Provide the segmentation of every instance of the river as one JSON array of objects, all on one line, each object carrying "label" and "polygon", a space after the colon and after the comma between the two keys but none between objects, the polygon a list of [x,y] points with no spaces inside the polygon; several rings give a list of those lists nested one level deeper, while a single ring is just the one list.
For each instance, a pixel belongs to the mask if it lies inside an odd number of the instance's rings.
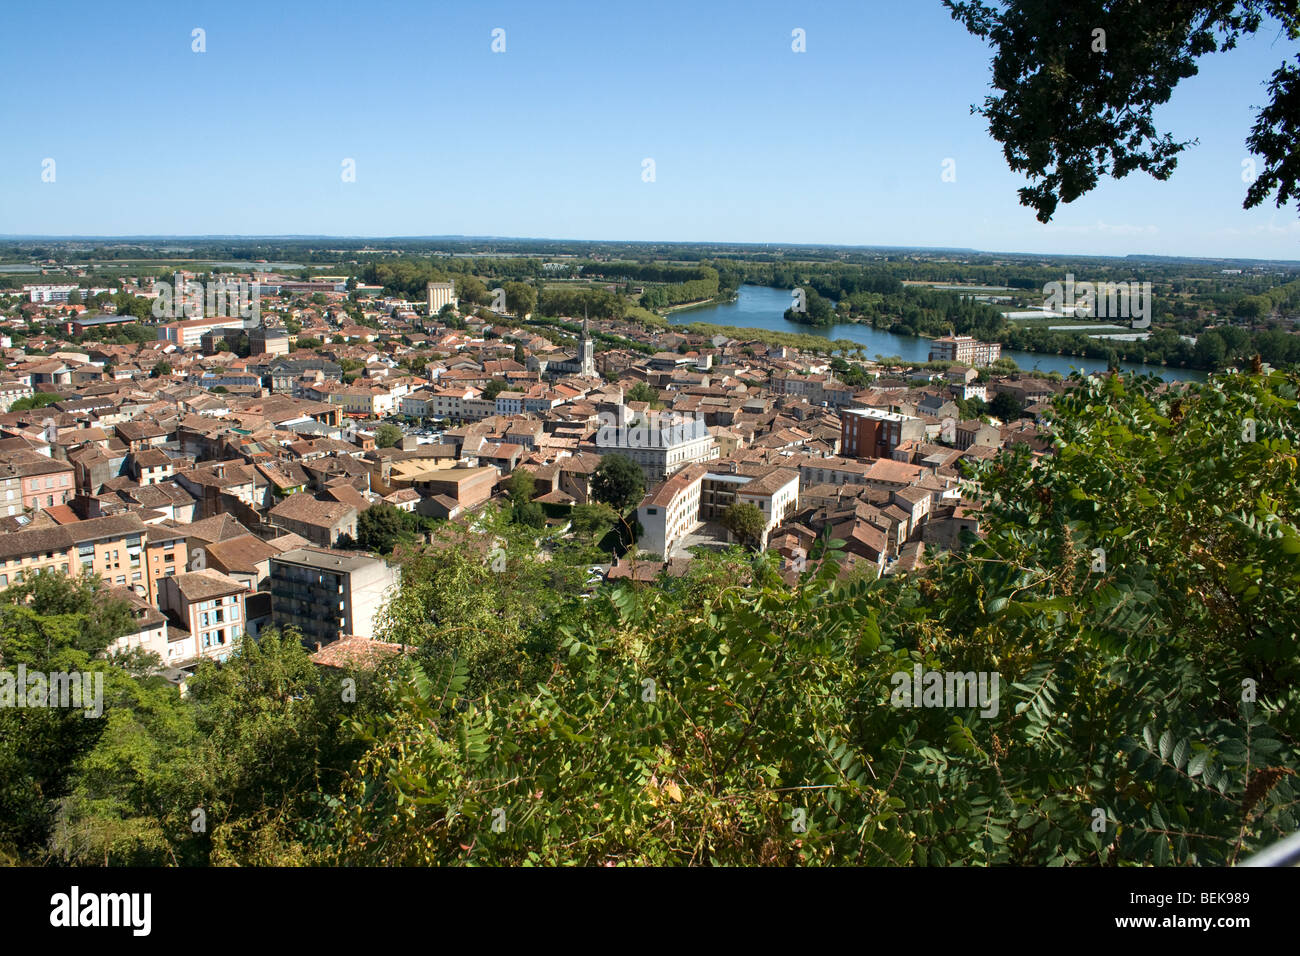
[{"label": "river", "polygon": [[[897,355],[910,362],[923,362],[928,360],[931,339],[896,334],[857,323],[836,324],[828,328],[805,325],[786,320],[782,315],[792,302],[790,291],[744,284],[738,291],[737,299],[730,303],[714,303],[674,313],[668,318],[672,324],[681,325],[699,322],[730,326],[815,335],[829,339],[846,339],[863,345],[869,357],[877,355]],[[1076,369],[1086,372],[1105,372],[1106,360],[1004,349],[1001,354],[1012,359],[1024,370],[1044,373],[1054,371],[1066,376]],[[1120,367],[1126,371],[1157,375],[1167,380],[1206,381],[1207,375],[1204,371],[1121,361]]]}]

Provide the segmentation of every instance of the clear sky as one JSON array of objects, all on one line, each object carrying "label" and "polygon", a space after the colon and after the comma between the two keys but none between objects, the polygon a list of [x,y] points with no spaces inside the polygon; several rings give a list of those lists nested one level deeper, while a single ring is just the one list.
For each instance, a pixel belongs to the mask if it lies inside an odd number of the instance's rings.
[{"label": "clear sky", "polygon": [[[1200,138],[1165,184],[1140,173],[1103,185],[1041,225],[1015,195],[1024,179],[1009,172],[982,119],[969,111],[988,91],[990,53],[934,0],[757,3],[752,0],[449,2],[382,0],[7,3],[0,14],[0,235],[487,235],[550,238],[914,245],[1100,255],[1152,254],[1300,259],[1300,226],[1294,208],[1242,210],[1244,144],[1268,74],[1295,50],[1274,28],[1207,59],[1156,118],[1179,139]],[[192,52],[194,28],[206,30],[206,53]],[[492,53],[493,29],[505,29],[505,53]],[[806,31],[806,53],[791,50],[795,28]],[[942,182],[942,162],[955,160],[956,182]],[[41,182],[45,159],[54,159],[54,182]],[[655,181],[642,181],[644,159],[654,160]],[[342,181],[345,159],[355,162],[355,182]]]}]

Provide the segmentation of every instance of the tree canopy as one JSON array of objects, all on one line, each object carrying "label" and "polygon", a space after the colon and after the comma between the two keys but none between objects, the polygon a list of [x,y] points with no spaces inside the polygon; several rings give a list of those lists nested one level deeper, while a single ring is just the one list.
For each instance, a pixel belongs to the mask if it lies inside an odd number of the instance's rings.
[{"label": "tree canopy", "polygon": [[[1155,112],[1170,99],[1178,83],[1198,74],[1197,58],[1232,49],[1240,38],[1257,32],[1273,17],[1289,40],[1300,38],[1300,11],[1290,0],[1204,0],[1182,3],[1148,3],[1132,0],[1080,3],[1070,0],[943,0],[955,19],[993,47],[992,83],[997,92],[972,110],[986,117],[1011,169],[1026,174],[1031,184],[1018,190],[1022,204],[1034,208],[1040,221],[1049,222],[1060,202],[1070,203],[1093,189],[1104,175],[1119,179],[1138,169],[1164,181],[1173,174],[1179,156],[1195,140],[1178,140],[1157,128]],[[1260,109],[1246,146],[1262,158],[1264,168],[1242,178],[1250,184],[1242,205],[1250,209],[1275,194],[1278,207],[1300,194],[1300,59],[1284,62],[1274,71],[1268,86],[1269,101]]]},{"label": "tree canopy", "polygon": [[618,454],[608,454],[603,457],[592,478],[592,490],[597,501],[610,505],[620,512],[624,512],[640,503],[645,494],[645,479],[642,470],[628,457]]}]

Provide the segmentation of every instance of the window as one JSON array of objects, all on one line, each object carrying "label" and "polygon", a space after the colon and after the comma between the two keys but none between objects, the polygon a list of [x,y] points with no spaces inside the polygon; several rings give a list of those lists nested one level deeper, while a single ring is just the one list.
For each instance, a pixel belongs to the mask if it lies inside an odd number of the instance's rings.
[{"label": "window", "polygon": [[47,490],[54,488],[54,481],[53,477],[47,477],[45,480],[45,487]]}]

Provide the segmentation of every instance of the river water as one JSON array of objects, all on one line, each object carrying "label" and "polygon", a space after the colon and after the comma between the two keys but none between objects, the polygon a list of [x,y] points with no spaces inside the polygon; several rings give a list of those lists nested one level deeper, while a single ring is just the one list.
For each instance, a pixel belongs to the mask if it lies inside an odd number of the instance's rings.
[{"label": "river water", "polygon": [[[792,302],[790,291],[744,284],[738,291],[737,299],[730,303],[715,303],[671,314],[671,324],[682,325],[698,322],[775,331],[811,334],[830,339],[846,339],[863,345],[867,355],[897,355],[910,362],[925,362],[928,358],[931,340],[921,337],[895,334],[864,324],[836,324],[828,328],[804,325],[784,319],[783,314]],[[1044,373],[1055,371],[1067,376],[1075,369],[1085,372],[1106,372],[1106,360],[1004,349],[1001,354],[1014,360],[1021,369]],[[1121,361],[1120,367],[1126,371],[1158,375],[1167,380],[1205,381],[1208,375],[1204,371]]]}]

